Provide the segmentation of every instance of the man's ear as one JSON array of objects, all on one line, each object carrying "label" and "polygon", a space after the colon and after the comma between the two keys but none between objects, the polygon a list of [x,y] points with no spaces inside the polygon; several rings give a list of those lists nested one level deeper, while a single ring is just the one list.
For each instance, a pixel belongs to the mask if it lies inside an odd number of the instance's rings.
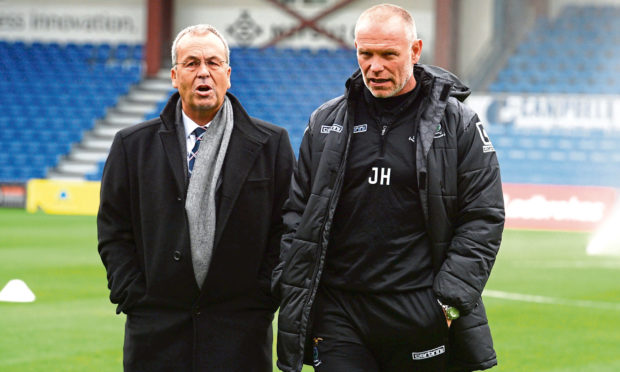
[{"label": "man's ear", "polygon": [[171,80],[173,88],[177,89],[178,88],[177,79],[177,74],[176,67],[172,67],[171,70]]},{"label": "man's ear", "polygon": [[421,56],[422,49],[423,43],[421,39],[416,39],[412,44],[412,60],[413,64],[419,63],[418,62]]},{"label": "man's ear", "polygon": [[231,78],[230,80],[232,68],[229,65],[228,67],[227,72],[228,88],[226,89],[230,89],[231,87]]}]

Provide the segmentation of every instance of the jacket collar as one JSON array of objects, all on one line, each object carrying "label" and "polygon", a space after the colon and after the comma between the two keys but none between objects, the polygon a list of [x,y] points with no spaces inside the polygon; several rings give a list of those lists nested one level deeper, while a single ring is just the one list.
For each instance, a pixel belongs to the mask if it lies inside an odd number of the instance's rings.
[{"label": "jacket collar", "polygon": [[[414,74],[417,78],[417,83],[422,85],[422,89],[428,94],[430,90],[438,86],[442,87],[449,86],[444,94],[457,98],[459,101],[463,101],[471,94],[471,90],[454,74],[442,68],[436,66],[421,64],[416,64],[414,67]],[[357,69],[350,77],[345,84],[346,90],[345,95],[351,95],[361,89],[363,84],[363,80],[361,70]]]},{"label": "jacket collar", "polygon": [[[221,183],[218,187],[220,199],[218,204],[215,243],[214,248],[218,245],[223,230],[241,189],[247,178],[253,164],[264,144],[269,140],[270,134],[267,130],[257,126],[253,120],[244,109],[238,99],[230,93],[226,93],[233,107],[234,128],[231,136],[221,174]],[[182,124],[179,120],[181,106],[179,93],[175,92],[169,99],[160,116],[162,124],[159,133],[180,194],[186,195],[186,177],[184,172],[186,152],[178,138],[177,132],[184,130]]]},{"label": "jacket collar", "polygon": [[[453,97],[461,101],[465,100],[471,92],[469,88],[464,84],[452,73],[439,67],[421,64],[416,64],[414,67],[414,74],[417,80],[417,83],[421,85],[421,91],[419,94],[423,95],[421,119],[418,128],[419,137],[419,142],[422,146],[422,155],[425,157],[430,149],[436,132],[441,131],[440,122],[449,97]],[[357,97],[357,93],[363,84],[362,71],[358,69],[347,81],[345,85],[347,89],[345,95],[347,97]]]},{"label": "jacket collar", "polygon": [[[256,126],[237,98],[231,93],[227,91],[226,95],[230,99],[233,109],[235,129],[248,138],[248,140],[259,143],[266,143],[270,134]],[[176,131],[178,122],[181,116],[180,109],[181,109],[179,92],[175,92],[169,99],[160,116],[162,123],[162,131]]]}]

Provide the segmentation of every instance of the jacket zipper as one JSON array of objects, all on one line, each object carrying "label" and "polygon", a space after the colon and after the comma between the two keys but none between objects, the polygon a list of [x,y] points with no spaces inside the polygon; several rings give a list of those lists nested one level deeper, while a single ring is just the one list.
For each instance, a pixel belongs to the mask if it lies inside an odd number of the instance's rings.
[{"label": "jacket zipper", "polygon": [[384,125],[382,126],[381,135],[381,149],[380,158],[384,158],[385,154],[385,135],[388,131],[389,129],[389,125]]},{"label": "jacket zipper", "polygon": [[[348,133],[345,149],[341,163],[338,168],[336,180],[334,184],[334,190],[338,190],[344,178],[344,170],[349,149],[352,134]],[[319,286],[316,280],[319,271],[320,261],[314,271],[312,277],[310,294],[304,304],[303,308],[306,308],[309,304],[311,299],[314,301]],[[327,222],[333,220],[333,214],[331,219],[326,218],[319,231],[320,243],[318,244],[319,252],[319,260],[322,259],[324,248],[324,242],[322,238]],[[327,208],[327,213],[329,214],[337,194],[339,199],[339,193],[333,192],[330,197]],[[312,310],[310,307],[309,312],[308,320],[306,324],[306,333],[303,338],[308,337],[307,333],[312,325]],[[302,351],[302,361],[301,366],[303,366],[303,356],[305,351]],[[305,347],[305,338],[303,341]]]}]

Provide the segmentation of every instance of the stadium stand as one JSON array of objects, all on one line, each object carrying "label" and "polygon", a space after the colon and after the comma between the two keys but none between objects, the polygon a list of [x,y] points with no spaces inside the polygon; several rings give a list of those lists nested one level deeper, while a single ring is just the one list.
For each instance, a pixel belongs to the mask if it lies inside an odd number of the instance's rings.
[{"label": "stadium stand", "polygon": [[[0,181],[23,181],[35,177],[43,177],[92,129],[95,122],[103,117],[140,79],[140,61],[142,50],[140,45],[45,44],[41,43],[0,42],[0,68],[8,78],[0,81],[3,109],[0,115]],[[492,94],[620,94],[620,23],[614,21],[620,17],[620,6],[566,6],[555,19],[540,19],[515,51],[489,88]],[[250,114],[288,128],[294,150],[298,149],[310,113],[323,102],[343,93],[345,80],[358,68],[353,50],[319,50],[280,48],[233,48],[231,52],[232,82],[231,92],[241,100]],[[560,128],[542,131],[491,122],[487,127],[501,163],[503,182],[550,184],[620,186],[620,133],[594,129],[568,130]],[[158,116],[172,91],[167,70],[159,78],[159,93],[149,107],[118,125],[125,126]],[[118,126],[107,126],[108,139],[100,145],[102,152],[92,160],[97,163],[83,176],[89,180],[100,180],[105,157],[105,149]],[[25,156],[32,148],[33,138],[39,143],[36,156]]]},{"label": "stadium stand", "polygon": [[0,97],[2,101],[0,116],[0,182],[24,182],[31,178],[43,178],[47,176],[48,170],[56,166],[60,158],[70,152],[73,144],[80,142],[84,133],[93,127],[96,119],[105,115],[107,108],[115,105],[119,96],[127,93],[131,84],[140,80],[142,46],[122,44],[114,47],[110,45],[41,43],[37,42],[32,43],[0,41],[0,69],[3,77],[0,81]]},{"label": "stadium stand", "polygon": [[[620,16],[620,7],[610,6],[566,6],[554,20],[540,19],[515,51],[488,90],[493,93],[524,94],[566,94],[605,95],[620,94],[620,25],[617,21]],[[546,130],[523,129],[510,125],[500,125],[491,122],[488,130],[493,140],[502,168],[503,182],[550,184],[607,186],[620,187],[620,132],[583,128],[574,130],[558,127]]]},{"label": "stadium stand", "polygon": [[247,49],[238,49],[234,55],[239,60],[233,61],[232,92],[242,101],[249,112],[253,115],[286,127],[289,133],[293,147],[297,151],[307,122],[312,111],[327,100],[343,94],[345,80],[358,68],[354,51],[344,49],[311,51],[307,49],[296,50],[288,49],[269,49],[265,50]]},{"label": "stadium stand", "polygon": [[539,19],[536,24],[511,57],[489,88],[490,92],[547,93],[620,94],[620,23],[616,20],[620,19],[620,7],[606,6],[566,6],[555,20]]}]

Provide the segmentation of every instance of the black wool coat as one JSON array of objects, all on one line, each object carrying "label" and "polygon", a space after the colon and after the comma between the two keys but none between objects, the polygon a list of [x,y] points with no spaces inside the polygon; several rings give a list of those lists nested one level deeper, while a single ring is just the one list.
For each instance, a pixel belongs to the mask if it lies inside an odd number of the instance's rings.
[{"label": "black wool coat", "polygon": [[111,302],[118,304],[117,311],[127,313],[124,349],[124,366],[126,371],[183,371],[260,372],[272,370],[272,318],[278,304],[270,294],[270,274],[277,260],[283,227],[281,209],[287,195],[295,158],[285,129],[248,116],[235,96],[228,94],[233,108],[234,125],[216,193],[216,228],[213,255],[208,273],[201,291],[196,283],[192,265],[188,224],[185,203],[188,182],[185,144],[179,94],[175,93],[158,118],[119,131],[115,137],[103,172],[100,207],[97,219],[99,252],[106,269]]}]

